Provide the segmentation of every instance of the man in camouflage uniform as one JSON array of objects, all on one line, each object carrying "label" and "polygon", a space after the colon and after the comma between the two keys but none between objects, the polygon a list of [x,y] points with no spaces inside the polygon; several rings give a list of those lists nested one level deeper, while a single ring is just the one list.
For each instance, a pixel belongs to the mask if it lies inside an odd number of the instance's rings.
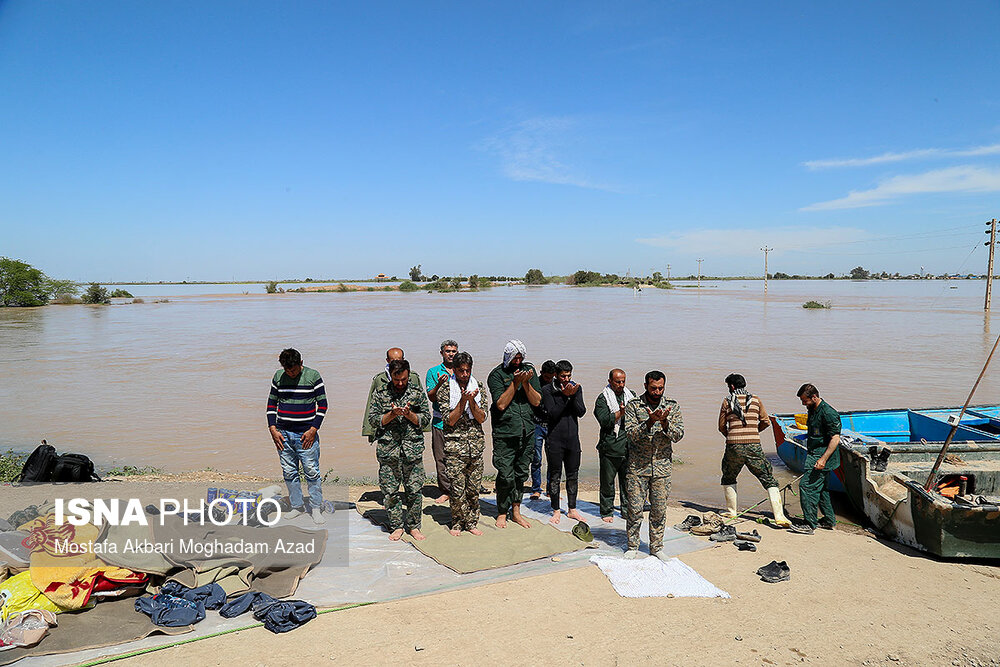
[{"label": "man in camouflage uniform", "polygon": [[424,447],[423,428],[430,423],[431,417],[428,401],[422,389],[409,383],[410,369],[408,360],[398,359],[390,362],[388,370],[392,382],[374,392],[368,414],[368,420],[374,430],[377,459],[379,463],[379,483],[383,496],[383,503],[388,514],[391,541],[399,540],[405,530],[416,540],[426,539],[420,531],[422,507],[421,489],[425,478],[422,462]]},{"label": "man in camouflage uniform", "polygon": [[460,535],[463,529],[475,535],[483,535],[477,526],[480,515],[479,492],[483,475],[485,438],[482,424],[486,420],[489,401],[486,390],[472,375],[473,358],[465,351],[455,354],[453,361],[453,377],[438,386],[436,397],[442,414],[445,464],[451,485],[450,503],[452,518],[450,533],[454,536]]},{"label": "man in camouflage uniform", "polygon": [[628,461],[626,474],[627,500],[627,529],[628,547],[625,558],[637,558],[639,553],[640,534],[644,505],[648,494],[650,506],[649,546],[650,554],[666,560],[661,553],[665,524],[665,514],[672,467],[672,444],[683,438],[684,430],[679,404],[674,400],[664,396],[665,374],[654,369],[645,375],[645,393],[627,403],[624,415],[624,426],[628,441]]}]

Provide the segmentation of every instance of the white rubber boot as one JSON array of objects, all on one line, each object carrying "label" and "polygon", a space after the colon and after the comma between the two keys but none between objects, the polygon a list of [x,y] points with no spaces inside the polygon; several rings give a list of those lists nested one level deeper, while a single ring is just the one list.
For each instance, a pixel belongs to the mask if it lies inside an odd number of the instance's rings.
[{"label": "white rubber boot", "polygon": [[791,523],[784,514],[783,509],[783,505],[778,487],[771,487],[767,489],[774,519],[776,525],[785,528],[790,527]]},{"label": "white rubber boot", "polygon": [[722,515],[728,518],[731,518],[736,516],[738,512],[738,502],[737,489],[736,485],[723,485],[727,509]]}]

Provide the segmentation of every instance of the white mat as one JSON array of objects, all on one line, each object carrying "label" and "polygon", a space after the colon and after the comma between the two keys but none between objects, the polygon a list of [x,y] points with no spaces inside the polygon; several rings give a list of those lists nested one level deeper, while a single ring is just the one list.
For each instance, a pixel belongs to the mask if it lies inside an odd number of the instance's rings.
[{"label": "white mat", "polygon": [[665,562],[655,557],[649,557],[630,560],[618,557],[595,555],[590,558],[606,575],[619,595],[630,598],[651,597],[713,597],[730,598],[729,594],[714,586],[691,568],[674,557]]}]

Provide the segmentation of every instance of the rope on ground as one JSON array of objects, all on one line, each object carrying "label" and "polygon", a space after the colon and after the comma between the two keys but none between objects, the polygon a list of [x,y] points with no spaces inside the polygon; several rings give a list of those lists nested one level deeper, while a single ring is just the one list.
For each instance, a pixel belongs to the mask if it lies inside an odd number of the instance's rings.
[{"label": "rope on ground", "polygon": [[[263,627],[263,623],[255,623],[242,627],[224,630],[206,635],[185,639],[158,646],[138,650],[118,655],[100,658],[92,661],[82,663],[77,667],[90,667],[109,663],[187,644],[203,640],[222,636],[254,628]],[[374,602],[362,602],[333,608],[320,610],[316,614],[322,614],[350,609],[374,604]]]}]

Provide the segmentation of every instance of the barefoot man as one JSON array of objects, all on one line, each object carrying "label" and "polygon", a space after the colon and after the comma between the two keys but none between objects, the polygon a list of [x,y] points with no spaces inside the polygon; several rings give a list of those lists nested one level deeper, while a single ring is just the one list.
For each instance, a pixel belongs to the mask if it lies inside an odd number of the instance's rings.
[{"label": "barefoot man", "polygon": [[427,394],[431,404],[433,415],[431,434],[432,450],[440,495],[435,502],[440,503],[448,502],[452,489],[445,463],[446,458],[444,450],[443,417],[442,410],[437,397],[438,389],[449,381],[453,374],[453,360],[458,351],[458,343],[452,339],[446,339],[440,345],[440,352],[442,359],[442,363],[429,369],[426,375]]},{"label": "barefoot man", "polygon": [[645,375],[645,393],[627,404],[624,419],[625,430],[628,438],[628,460],[626,477],[628,510],[627,519],[627,534],[628,546],[624,557],[633,559],[639,556],[640,534],[644,504],[648,495],[651,508],[649,516],[649,554],[664,560],[669,559],[662,554],[666,507],[672,469],[672,444],[683,438],[684,430],[679,404],[674,400],[664,396],[665,374],[655,369]]},{"label": "barefoot man", "polygon": [[374,430],[377,458],[379,465],[379,483],[383,496],[383,504],[388,513],[390,540],[400,540],[404,530],[417,540],[426,539],[420,531],[422,508],[421,488],[425,479],[422,461],[424,446],[423,428],[430,423],[431,417],[428,401],[422,389],[409,383],[410,371],[409,361],[398,359],[389,362],[388,371],[391,382],[374,393],[368,415],[368,420]]},{"label": "barefoot man", "polygon": [[488,403],[486,391],[472,375],[473,358],[466,352],[459,352],[454,357],[453,374],[448,381],[438,386],[437,395],[443,416],[443,448],[448,474],[452,487],[450,502],[452,521],[450,532],[453,536],[459,536],[464,529],[475,535],[483,535],[477,526],[480,516],[479,493],[483,475],[485,438],[482,425],[487,416]]},{"label": "barefoot man", "polygon": [[566,472],[567,516],[581,522],[583,517],[576,508],[579,472],[581,460],[581,446],[579,438],[579,418],[587,412],[581,387],[572,380],[572,364],[567,360],[560,360],[556,365],[557,372],[554,380],[542,388],[542,401],[548,420],[548,433],[545,445],[547,458],[547,492],[553,512],[550,522],[558,525],[561,519],[560,498],[560,477],[564,467]]},{"label": "barefoot man", "polygon": [[505,528],[507,524],[507,513],[511,513],[513,521],[524,528],[529,528],[530,524],[521,516],[520,509],[524,484],[528,478],[534,447],[535,422],[533,409],[541,403],[541,388],[533,367],[525,361],[526,348],[520,340],[511,340],[505,345],[502,363],[490,372],[487,382],[488,389],[493,401],[491,408],[493,447],[493,464],[497,471],[496,492],[498,514],[495,525],[499,528]]},{"label": "barefoot man", "polygon": [[[374,376],[370,384],[365,410],[363,417],[362,435],[368,437],[370,444],[375,441],[374,430],[368,420],[368,413],[370,409],[373,396],[376,390],[383,388],[391,381],[388,370],[388,364],[395,359],[404,359],[404,351],[400,348],[394,347],[386,350],[386,364],[385,368]],[[418,374],[412,373],[410,377],[410,384],[422,389]]]},{"label": "barefoot man", "polygon": [[608,384],[596,400],[594,414],[600,426],[600,433],[598,442],[600,487],[599,493],[600,511],[603,521],[611,523],[615,496],[615,483],[617,478],[620,500],[621,514],[625,517],[627,510],[626,487],[627,439],[624,427],[625,405],[636,397],[626,386],[626,375],[624,371],[616,368],[609,372]]}]

